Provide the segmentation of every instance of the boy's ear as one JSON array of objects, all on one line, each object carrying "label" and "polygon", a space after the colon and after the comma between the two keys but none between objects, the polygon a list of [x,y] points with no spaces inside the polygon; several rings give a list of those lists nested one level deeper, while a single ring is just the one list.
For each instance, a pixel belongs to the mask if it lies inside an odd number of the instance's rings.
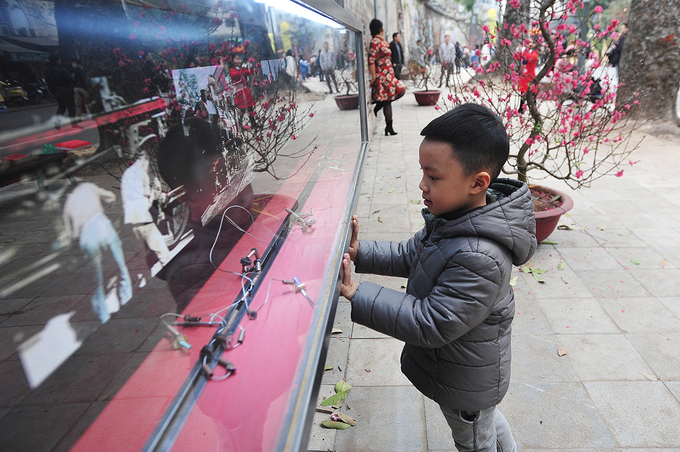
[{"label": "boy's ear", "polygon": [[491,180],[490,174],[486,171],[481,171],[474,175],[473,181],[471,188],[471,194],[478,194],[486,191],[490,184]]}]

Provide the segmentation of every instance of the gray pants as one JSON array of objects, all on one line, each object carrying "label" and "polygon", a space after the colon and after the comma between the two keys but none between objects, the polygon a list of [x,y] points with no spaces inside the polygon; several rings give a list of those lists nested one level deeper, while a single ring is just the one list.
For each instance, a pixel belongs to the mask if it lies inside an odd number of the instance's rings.
[{"label": "gray pants", "polygon": [[459,452],[516,452],[516,445],[508,423],[504,416],[497,410],[495,406],[481,411],[471,412],[450,409],[440,405],[441,410],[451,430],[455,445]]}]

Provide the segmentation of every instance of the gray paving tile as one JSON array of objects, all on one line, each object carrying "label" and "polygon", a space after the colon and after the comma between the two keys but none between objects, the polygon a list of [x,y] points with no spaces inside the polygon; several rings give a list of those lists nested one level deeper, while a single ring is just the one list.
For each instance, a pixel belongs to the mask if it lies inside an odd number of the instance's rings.
[{"label": "gray paving tile", "polygon": [[680,297],[658,297],[657,299],[667,308],[678,318],[680,318]]},{"label": "gray paving tile", "polygon": [[641,334],[630,334],[626,335],[627,338],[652,369],[655,375],[665,381],[672,380],[680,380],[680,333],[645,333]]},{"label": "gray paving tile", "polygon": [[589,231],[590,233],[597,243],[608,248],[617,248],[649,247],[649,245],[642,240],[640,236],[633,232],[633,229],[625,228],[606,228],[606,224],[604,230],[593,229]]},{"label": "gray paving tile", "polygon": [[653,297],[646,297],[644,298],[607,298],[599,301],[608,314],[622,331],[627,333],[664,332],[675,332],[680,331],[680,319],[676,318],[671,311],[666,308],[660,301]]},{"label": "gray paving tile", "polygon": [[524,382],[529,383],[543,383],[576,382],[581,380],[572,365],[568,356],[559,356],[557,350],[562,344],[556,334],[528,335],[514,336],[512,342],[512,383]]},{"label": "gray paving tile", "polygon": [[[27,407],[17,408],[9,412],[0,422],[0,431],[4,432],[0,437],[0,450],[22,452],[27,452],[51,450],[68,431],[79,417],[85,412],[89,405],[84,403],[77,404]],[[49,424],[49,428],[44,427]]]},{"label": "gray paving tile", "polygon": [[[607,248],[607,253],[620,264],[621,267],[636,269],[654,269],[661,270],[665,268],[673,269],[678,267],[674,263],[652,248]],[[638,262],[637,264],[632,261]]]},{"label": "gray paving tile", "polygon": [[583,270],[618,269],[623,268],[616,258],[612,257],[611,253],[600,247],[595,247],[591,248],[569,248],[559,251],[566,264],[573,270]]},{"label": "gray paving tile", "polygon": [[522,383],[518,384],[512,383],[506,399],[511,408],[515,424],[514,436],[522,445],[525,450],[541,448],[548,449],[609,448],[618,447],[608,429],[606,421],[600,414],[581,383],[554,383],[536,384]]},{"label": "gray paving tile", "polygon": [[346,337],[334,336],[330,340],[328,352],[325,359],[325,366],[332,366],[334,367],[330,370],[323,371],[322,384],[335,384],[336,382],[347,378],[347,366],[349,351],[350,339]]},{"label": "gray paving tile", "polygon": [[676,399],[680,402],[680,381],[671,381],[667,382],[663,382],[669,390],[674,395]]},{"label": "gray paving tile", "polygon": [[582,334],[577,335],[559,335],[560,344],[567,349],[569,359],[581,380],[586,381],[600,380],[604,381],[621,380],[646,380],[642,373],[653,374],[652,370],[638,352],[623,334]]},{"label": "gray paving tile", "polygon": [[597,333],[619,333],[620,331],[616,325],[601,306],[598,301],[589,296],[582,298],[566,298],[560,299],[556,298],[544,299],[537,297],[538,303],[555,333],[562,334]]},{"label": "gray paving tile", "polygon": [[0,361],[3,361],[9,358],[18,360],[17,347],[23,342],[42,330],[42,326],[35,325],[31,326],[11,327],[4,327],[0,328]]},{"label": "gray paving tile", "polygon": [[423,397],[424,401],[425,417],[425,423],[427,430],[427,444],[428,450],[454,450],[454,442],[452,438],[452,432],[445,419],[438,404],[427,397]]},{"label": "gray paving tile", "polygon": [[17,360],[9,360],[11,361],[0,362],[0,381],[2,381],[2,391],[0,391],[0,407],[12,408],[25,398],[27,394],[30,390],[21,362]]},{"label": "gray paving tile", "polygon": [[106,323],[100,326],[83,344],[76,354],[83,355],[106,353],[128,353],[134,351],[139,351],[140,346],[154,329],[158,322],[144,319],[121,319],[113,318]]},{"label": "gray paving tile", "polygon": [[423,396],[412,386],[365,387],[354,387],[347,396],[346,405],[352,407],[346,413],[356,419],[357,425],[348,430],[337,433],[335,444],[336,450],[351,452],[372,452],[423,451],[427,449],[426,429]]},{"label": "gray paving tile", "polygon": [[667,268],[655,269],[643,269],[631,268],[630,272],[639,283],[651,294],[656,297],[671,297],[680,295],[680,269],[671,269]]},{"label": "gray paving tile", "polygon": [[624,297],[648,297],[650,293],[647,288],[640,283],[638,278],[633,277],[633,273],[625,270],[602,270],[597,272],[589,271],[577,271],[575,273],[596,299]]},{"label": "gray paving tile", "polygon": [[660,447],[672,448],[680,444],[680,425],[677,421],[680,417],[680,405],[674,398],[670,397],[670,392],[662,382],[642,381],[633,381],[605,382],[594,381],[583,383],[595,405],[602,415],[606,419],[612,434],[620,446],[625,447],[651,448]]},{"label": "gray paving tile", "polygon": [[515,316],[512,325],[512,329],[513,337],[528,334],[548,334],[553,333],[552,328],[535,298],[529,295],[522,293],[518,294],[516,287],[515,296]]},{"label": "gray paving tile", "polygon": [[47,321],[56,316],[68,312],[83,299],[83,295],[72,295],[70,296],[46,297],[40,297],[35,299],[28,304],[22,307],[21,310],[8,318],[3,323],[3,327],[8,326],[45,325]]},{"label": "gray paving tile", "polygon": [[411,385],[409,381],[400,371],[400,359],[403,343],[392,338],[384,339],[351,339],[347,375],[347,382],[354,386],[382,386]]}]

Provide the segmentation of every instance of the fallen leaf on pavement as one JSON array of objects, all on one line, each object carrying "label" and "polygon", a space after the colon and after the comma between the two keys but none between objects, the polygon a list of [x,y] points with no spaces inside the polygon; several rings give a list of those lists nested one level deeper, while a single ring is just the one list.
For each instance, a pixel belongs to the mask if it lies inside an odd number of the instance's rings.
[{"label": "fallen leaf on pavement", "polygon": [[337,416],[341,421],[346,423],[352,426],[356,425],[356,421],[351,417],[343,413],[339,412],[338,411]]},{"label": "fallen leaf on pavement", "polygon": [[380,218],[382,217],[378,217],[377,220],[378,222],[383,223],[382,219]]},{"label": "fallen leaf on pavement", "polygon": [[644,377],[651,381],[658,381],[660,378],[658,376],[649,374],[649,373],[644,372],[640,372]]},{"label": "fallen leaf on pavement", "polygon": [[324,371],[333,370],[334,368],[334,366],[332,365],[327,365],[324,367]]},{"label": "fallen leaf on pavement", "polygon": [[559,262],[557,268],[557,269],[561,271],[564,270],[565,266],[564,262]]},{"label": "fallen leaf on pavement", "polygon": [[631,260],[629,261],[635,265],[640,265],[641,261],[635,258],[631,258],[633,259],[629,259]]},{"label": "fallen leaf on pavement", "polygon": [[323,420],[321,424],[322,426],[330,429],[345,430],[351,427],[352,426],[348,424],[343,422],[327,420]]},{"label": "fallen leaf on pavement", "polygon": [[334,410],[332,407],[327,407],[319,405],[316,407],[316,411],[319,412],[323,413],[332,414]]},{"label": "fallen leaf on pavement", "polygon": [[342,330],[337,328],[333,328],[331,334],[337,334],[342,333]]},{"label": "fallen leaf on pavement", "polygon": [[514,276],[510,279],[509,283],[513,288],[516,284],[518,279],[518,276]]},{"label": "fallen leaf on pavement", "polygon": [[563,356],[567,354],[567,349],[564,347],[558,347],[557,352],[558,356]]}]

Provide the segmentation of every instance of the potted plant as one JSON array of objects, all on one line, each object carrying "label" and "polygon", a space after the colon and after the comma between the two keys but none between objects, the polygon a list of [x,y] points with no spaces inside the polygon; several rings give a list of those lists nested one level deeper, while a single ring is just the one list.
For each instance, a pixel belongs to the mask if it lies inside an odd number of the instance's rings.
[{"label": "potted plant", "polygon": [[[442,105],[444,109],[470,102],[481,104],[494,111],[504,120],[511,144],[510,156],[502,172],[518,176],[519,180],[529,183],[534,199],[537,223],[537,238],[540,242],[552,233],[560,217],[574,205],[566,193],[534,184],[540,180],[550,179],[562,181],[572,189],[589,186],[596,179],[607,176],[623,177],[625,166],[636,164],[629,157],[639,143],[630,143],[629,129],[635,118],[628,114],[631,105],[621,105],[616,100],[616,86],[596,69],[605,63],[588,50],[615,36],[619,21],[614,20],[605,27],[595,26],[589,35],[572,25],[573,16],[580,14],[578,22],[586,24],[591,16],[579,0],[562,4],[552,0],[541,0],[531,9],[532,15],[525,23],[507,23],[509,17],[515,17],[517,22],[522,20],[519,14],[511,14],[521,6],[519,0],[509,2],[505,16],[506,23],[499,27],[501,34],[497,41],[496,56],[487,67],[478,66],[474,77],[467,84],[454,86]],[[532,47],[543,50],[546,60],[543,66],[537,66],[535,77],[522,79],[528,61],[538,57],[530,55]],[[569,58],[574,65],[556,64],[560,58]],[[566,48],[571,45],[576,49],[574,56],[566,55]],[[551,70],[555,75],[546,84],[546,77]],[[601,7],[596,6],[592,13],[601,13]],[[497,38],[484,26],[491,39]],[[560,74],[560,67],[570,68]]]},{"label": "potted plant", "polygon": [[437,104],[441,91],[439,90],[430,90],[428,86],[432,73],[429,60],[432,53],[432,49],[425,50],[423,46],[416,45],[414,54],[418,56],[417,61],[411,61],[409,65],[409,72],[414,75],[414,80],[417,86],[425,89],[414,91],[414,95],[418,104],[422,106],[432,106]]},{"label": "potted plant", "polygon": [[359,101],[358,86],[356,82],[355,56],[351,52],[349,56],[350,57],[349,62],[346,62],[340,73],[341,82],[340,83],[345,93],[334,97],[335,102],[340,110],[350,110],[357,109],[359,105]]}]

